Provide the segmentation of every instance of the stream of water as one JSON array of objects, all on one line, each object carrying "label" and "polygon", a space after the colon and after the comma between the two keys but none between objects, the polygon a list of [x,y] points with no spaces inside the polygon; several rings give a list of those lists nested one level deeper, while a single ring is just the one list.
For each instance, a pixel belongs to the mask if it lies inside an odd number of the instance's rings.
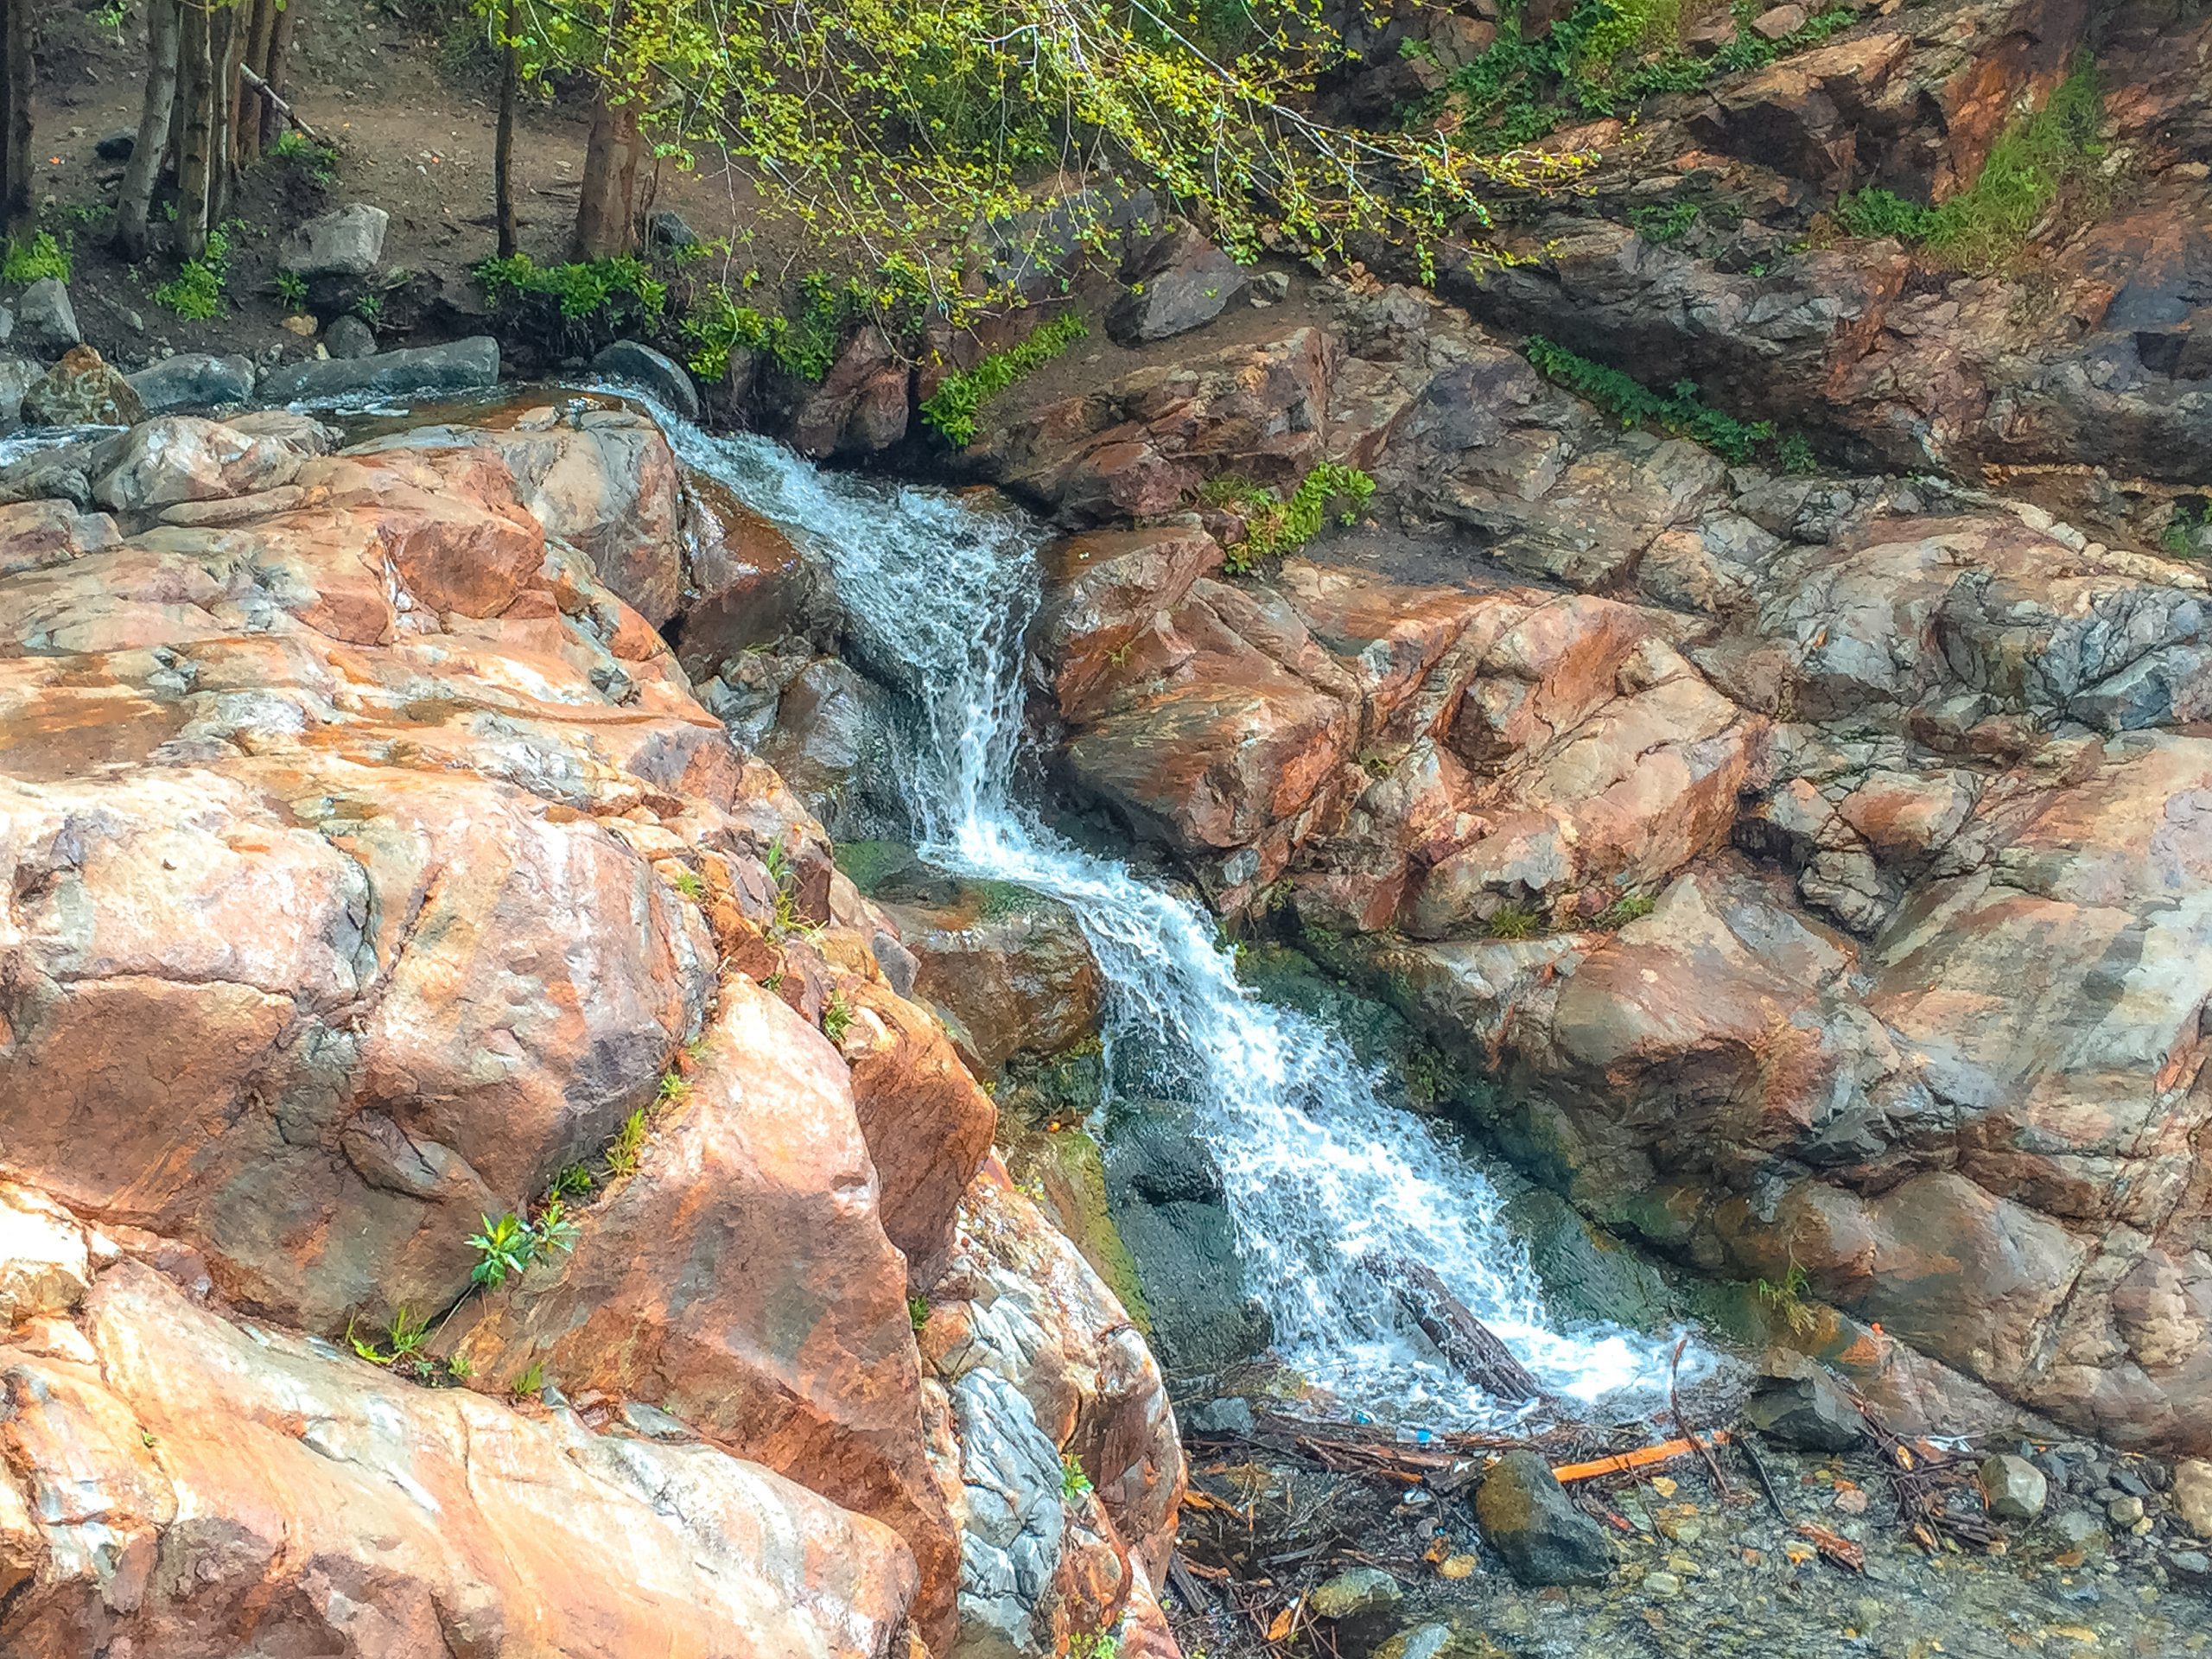
[{"label": "stream of water", "polygon": [[1376,1416],[1440,1426],[1494,1423],[1509,1412],[1441,1367],[1363,1260],[1401,1255],[1425,1262],[1556,1394],[1581,1402],[1664,1384],[1665,1344],[1617,1328],[1568,1327],[1549,1315],[1525,1251],[1502,1224],[1498,1192],[1480,1170],[1424,1122],[1389,1105],[1341,1038],[1301,1014],[1262,1001],[1243,986],[1206,912],[1114,861],[1082,850],[1046,828],[1014,793],[1023,737],[1023,632],[1038,603],[1037,524],[1013,511],[977,511],[950,493],[829,474],[763,439],[714,437],[663,416],[683,461],[721,481],[830,567],[867,668],[902,685],[912,709],[903,781],[922,858],[955,874],[1012,882],[1063,902],[1077,918],[1108,984],[1108,1080],[1116,1093],[1183,1103],[1220,1166],[1242,1262],[1272,1319],[1278,1353],[1313,1382]]}]

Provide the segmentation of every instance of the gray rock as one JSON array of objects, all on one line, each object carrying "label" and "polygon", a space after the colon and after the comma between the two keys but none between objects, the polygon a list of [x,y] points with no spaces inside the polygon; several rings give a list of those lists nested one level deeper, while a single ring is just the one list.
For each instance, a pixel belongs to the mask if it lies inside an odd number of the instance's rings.
[{"label": "gray rock", "polygon": [[959,1430],[962,1471],[967,1500],[962,1542],[958,1606],[964,1642],[975,1638],[978,1650],[1037,1654],[1036,1617],[1039,1604],[1050,1594],[1062,1552],[1066,1522],[1061,1491],[1062,1471],[1056,1447],[1042,1431],[1027,1401],[1013,1385],[990,1370],[979,1367],[961,1377],[950,1389],[952,1410]]},{"label": "gray rock", "polygon": [[1865,1438],[1864,1420],[1839,1387],[1816,1363],[1787,1350],[1776,1350],[1766,1357],[1765,1370],[1744,1408],[1746,1421],[1761,1433],[1792,1447],[1819,1452],[1844,1452],[1856,1447]]},{"label": "gray rock", "polygon": [[2199,1550],[2183,1548],[2171,1551],[2164,1559],[2168,1570],[2177,1579],[2188,1583],[2199,1584],[2212,1583],[2212,1557]]},{"label": "gray rock", "polygon": [[375,355],[379,348],[372,327],[358,316],[349,313],[336,317],[325,330],[322,342],[330,358],[346,360],[356,360]]},{"label": "gray rock", "polygon": [[1500,1651],[1481,1631],[1455,1614],[1442,1619],[1429,1620],[1395,1634],[1374,1651],[1373,1659],[1500,1659]]},{"label": "gray rock", "polygon": [[2042,1511],[2048,1496],[2048,1482],[2044,1472],[2026,1459],[2010,1453],[1989,1457],[1980,1465],[1980,1475],[1990,1514],[2000,1519],[2018,1522],[2033,1521]]},{"label": "gray rock", "polygon": [[1598,1523],[1575,1508],[1542,1458],[1532,1451],[1518,1450],[1507,1453],[1484,1477],[1475,1500],[1476,1518],[1484,1541],[1498,1554],[1516,1580],[1529,1586],[1603,1584],[1611,1571],[1613,1553]]},{"label": "gray rock", "polygon": [[1249,286],[1249,274],[1194,229],[1183,225],[1146,244],[1124,272],[1130,288],[1109,310],[1106,326],[1114,338],[1128,345],[1170,338],[1212,321]]},{"label": "gray rock", "polygon": [[18,300],[11,342],[19,349],[35,354],[59,354],[80,343],[82,337],[66,284],[59,278],[48,276],[31,283]]},{"label": "gray rock", "polygon": [[390,216],[384,209],[363,203],[353,203],[298,224],[283,238],[279,249],[280,269],[304,276],[364,276],[378,270]]},{"label": "gray rock", "polygon": [[1391,1574],[1373,1567],[1359,1567],[1335,1575],[1315,1588],[1309,1599],[1308,1607],[1318,1617],[1338,1623],[1394,1609],[1404,1600],[1404,1590]]},{"label": "gray rock", "polygon": [[664,209],[652,213],[648,226],[649,239],[657,245],[673,249],[688,248],[697,245],[701,238],[685,219],[673,210]]},{"label": "gray rock", "polygon": [[497,385],[500,354],[495,339],[480,336],[440,346],[383,353],[369,358],[311,362],[270,372],[261,385],[263,401],[277,404],[361,395],[404,396],[480,390]]},{"label": "gray rock", "polygon": [[1263,1307],[1249,1294],[1217,1170],[1205,1147],[1189,1129],[1187,1112],[1166,1103],[1147,1103],[1144,1116],[1118,1125],[1106,1154],[1107,1192],[1110,1217],[1135,1262],[1154,1310],[1153,1336],[1156,1350],[1173,1370],[1215,1373],[1266,1348],[1273,1326]]},{"label": "gray rock", "polygon": [[2131,1529],[2142,1520],[2145,1513],[2145,1506],[2141,1498],[2130,1495],[2123,1495],[2110,1501],[2107,1506],[2107,1519],[2116,1529]]},{"label": "gray rock", "polygon": [[2060,1540],[2068,1544],[2079,1546],[2101,1535],[2104,1529],[2098,1517],[2087,1510],[2074,1510],[2060,1513],[2051,1523],[2052,1529]]},{"label": "gray rock", "polygon": [[146,417],[143,405],[124,377],[89,346],[75,346],[24,392],[21,405],[22,418],[28,424],[62,427],[79,425],[130,425]]},{"label": "gray rock", "polygon": [[188,353],[178,353],[125,378],[150,414],[243,404],[251,399],[257,375],[250,358]]},{"label": "gray rock", "polygon": [[2170,1495],[2180,1522],[2197,1539],[2212,1539],[2212,1461],[2200,1459],[2184,1459],[2175,1465]]},{"label": "gray rock", "polygon": [[11,429],[21,423],[21,407],[25,393],[43,377],[45,371],[41,365],[22,356],[0,356],[0,430]]},{"label": "gray rock", "polygon": [[655,348],[633,340],[617,340],[601,350],[591,360],[591,370],[608,379],[639,385],[684,420],[697,421],[702,409],[698,391],[689,372],[679,364]]},{"label": "gray rock", "polygon": [[114,162],[127,162],[135,151],[137,134],[133,130],[119,130],[103,136],[95,144],[95,154],[101,160]]},{"label": "gray rock", "polygon": [[1236,1395],[1198,1402],[1179,1414],[1184,1427],[1192,1433],[1249,1435],[1255,1432],[1256,1420],[1249,1402]]}]

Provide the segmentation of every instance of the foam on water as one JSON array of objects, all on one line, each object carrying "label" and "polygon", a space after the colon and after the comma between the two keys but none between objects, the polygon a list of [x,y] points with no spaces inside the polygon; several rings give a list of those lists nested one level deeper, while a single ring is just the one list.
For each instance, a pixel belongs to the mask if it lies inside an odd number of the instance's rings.
[{"label": "foam on water", "polygon": [[1389,1106],[1343,1039],[1307,1016],[1262,1001],[1240,983],[1206,912],[1111,861],[1079,849],[1041,825],[1012,793],[1023,737],[1022,634],[1038,601],[1037,525],[1014,512],[977,510],[941,490],[893,486],[821,472],[783,448],[757,438],[715,438],[662,416],[684,462],[720,480],[830,566],[868,667],[904,684],[913,708],[904,782],[924,859],[959,874],[1014,882],[1061,901],[1077,917],[1109,985],[1109,1075],[1116,1091],[1185,1103],[1221,1168],[1240,1255],[1286,1361],[1321,1387],[1376,1414],[1441,1426],[1495,1422],[1507,1413],[1436,1363],[1362,1258],[1402,1255],[1427,1263],[1551,1389],[1576,1401],[1664,1386],[1666,1344],[1610,1327],[1567,1327],[1548,1314],[1526,1253],[1501,1222],[1499,1193],[1479,1169],[1422,1120]]}]

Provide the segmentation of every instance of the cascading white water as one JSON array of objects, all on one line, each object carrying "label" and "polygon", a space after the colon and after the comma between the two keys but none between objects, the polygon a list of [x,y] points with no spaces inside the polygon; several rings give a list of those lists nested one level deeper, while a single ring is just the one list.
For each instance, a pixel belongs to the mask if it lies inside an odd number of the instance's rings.
[{"label": "cascading white water", "polygon": [[684,463],[719,479],[830,566],[870,666],[904,681],[917,717],[906,785],[922,858],[957,874],[1014,882],[1061,901],[1077,915],[1109,985],[1109,1077],[1125,1090],[1186,1104],[1221,1169],[1240,1255],[1286,1361],[1322,1389],[1377,1415],[1437,1425],[1497,1422],[1511,1408],[1482,1396],[1436,1363],[1363,1259],[1402,1255],[1426,1263],[1552,1390],[1582,1401],[1664,1382],[1664,1346],[1620,1330],[1567,1330],[1548,1316],[1525,1252],[1500,1222],[1498,1194],[1483,1173],[1423,1122],[1388,1105],[1342,1039],[1302,1014],[1263,1002],[1241,985],[1205,912],[1109,860],[1080,850],[1043,827],[1011,795],[1023,729],[1022,633],[1037,602],[1036,525],[1013,511],[980,511],[939,490],[893,487],[820,472],[785,449],[758,438],[714,438],[663,415]]}]

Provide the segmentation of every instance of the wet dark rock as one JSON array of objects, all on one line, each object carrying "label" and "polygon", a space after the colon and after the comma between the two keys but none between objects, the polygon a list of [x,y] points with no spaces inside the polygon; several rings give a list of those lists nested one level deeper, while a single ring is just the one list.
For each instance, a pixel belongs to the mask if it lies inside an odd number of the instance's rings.
[{"label": "wet dark rock", "polygon": [[1315,1616],[1340,1624],[1388,1611],[1400,1605],[1405,1599],[1405,1590],[1392,1575],[1375,1567],[1357,1567],[1338,1574],[1315,1587],[1307,1604]]},{"label": "wet dark rock", "polygon": [[244,356],[222,356],[196,353],[180,353],[125,378],[150,414],[213,409],[247,403],[254,394],[255,372],[251,359]]},{"label": "wet dark rock", "polygon": [[591,360],[591,370],[607,379],[638,385],[683,418],[694,422],[701,417],[702,405],[698,391],[689,372],[671,358],[648,346],[632,340],[616,340],[601,350]]},{"label": "wet dark rock", "polygon": [[1179,1413],[1183,1424],[1192,1433],[1249,1435],[1254,1432],[1257,1423],[1249,1402],[1238,1395],[1200,1402]]},{"label": "wet dark rock", "polygon": [[324,347],[331,358],[353,360],[374,355],[379,347],[373,329],[359,316],[347,313],[334,319],[326,329],[323,339]]},{"label": "wet dark rock", "polygon": [[1249,285],[1249,274],[1225,253],[1191,226],[1180,225],[1147,244],[1123,271],[1128,288],[1109,311],[1106,326],[1114,338],[1127,345],[1167,339],[1211,321]]},{"label": "wet dark rock", "polygon": [[94,147],[96,156],[102,161],[127,162],[135,150],[137,134],[133,130],[119,130],[105,135],[97,141]]},{"label": "wet dark rock", "polygon": [[1863,1418],[1835,1382],[1815,1362],[1787,1350],[1771,1351],[1765,1363],[1765,1373],[1757,1383],[1745,1409],[1745,1420],[1761,1433],[1789,1446],[1811,1451],[1839,1452],[1854,1449],[1866,1437]]},{"label": "wet dark rock", "polygon": [[1476,1517],[1484,1540],[1499,1554],[1514,1577],[1524,1585],[1591,1585],[1605,1583],[1612,1568],[1612,1551],[1599,1524],[1573,1505],[1542,1458],[1532,1451],[1518,1450],[1507,1453],[1485,1476],[1475,1498]]},{"label": "wet dark rock", "polygon": [[1392,1637],[1375,1651],[1374,1659],[1501,1659],[1501,1650],[1481,1630],[1457,1618],[1424,1622]]},{"label": "wet dark rock", "polygon": [[1271,1338],[1271,1322],[1247,1290],[1217,1170],[1205,1147],[1189,1133],[1184,1115],[1166,1105],[1154,1105],[1148,1115],[1111,1131],[1106,1160],[1107,1192],[1110,1216],[1137,1267],[1152,1308],[1154,1344],[1171,1374],[1212,1374],[1261,1351]]},{"label": "wet dark rock", "polygon": [[271,371],[262,382],[261,398],[265,403],[277,404],[358,395],[407,396],[483,390],[498,383],[499,359],[499,343],[490,336],[480,336],[438,346],[381,353],[371,358],[310,362]]},{"label": "wet dark rock", "polygon": [[696,246],[701,239],[696,232],[681,214],[672,210],[662,209],[654,213],[649,220],[648,232],[650,238],[656,245],[671,249],[681,249]]},{"label": "wet dark rock", "polygon": [[11,430],[20,423],[22,397],[45,373],[44,366],[27,358],[10,355],[0,357],[0,431]]}]

